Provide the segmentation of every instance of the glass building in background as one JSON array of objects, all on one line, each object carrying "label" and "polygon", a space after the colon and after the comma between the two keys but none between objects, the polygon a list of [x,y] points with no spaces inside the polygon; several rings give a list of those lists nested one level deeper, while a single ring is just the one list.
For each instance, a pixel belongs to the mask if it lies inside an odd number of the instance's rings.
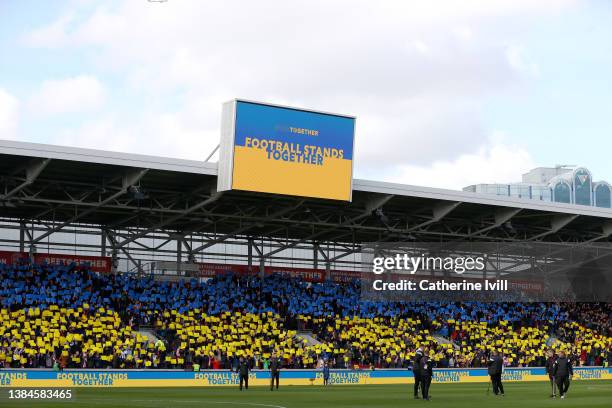
[{"label": "glass building in background", "polygon": [[612,191],[611,185],[605,181],[594,182],[590,171],[583,167],[574,167],[557,166],[555,167],[538,167],[524,174],[521,182],[505,184],[478,184],[467,186],[463,190],[477,193],[490,194],[536,200],[611,208],[612,199],[611,195]]}]

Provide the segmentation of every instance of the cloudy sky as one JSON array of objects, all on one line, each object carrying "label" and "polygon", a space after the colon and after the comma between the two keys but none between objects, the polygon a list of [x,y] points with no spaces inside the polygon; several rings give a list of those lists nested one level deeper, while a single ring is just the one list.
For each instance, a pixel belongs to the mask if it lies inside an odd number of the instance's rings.
[{"label": "cloudy sky", "polygon": [[357,115],[355,177],[457,189],[471,183],[518,181],[522,173],[538,165],[573,164],[590,167],[596,179],[612,179],[612,24],[612,3],[605,1],[526,0],[370,1],[313,0],[303,1],[207,1],[169,0],[161,4],[143,0],[115,1],[0,1],[0,138],[203,160],[218,143],[221,103],[237,97]]}]

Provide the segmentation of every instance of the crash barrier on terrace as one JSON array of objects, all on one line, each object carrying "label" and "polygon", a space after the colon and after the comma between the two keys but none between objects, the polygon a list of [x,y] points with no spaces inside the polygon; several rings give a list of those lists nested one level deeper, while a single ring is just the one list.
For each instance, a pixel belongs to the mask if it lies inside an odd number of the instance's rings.
[{"label": "crash barrier on terrace", "polygon": [[[177,370],[74,370],[56,371],[36,369],[0,370],[0,387],[174,387],[223,386],[237,386],[239,382],[238,374],[227,370],[206,370],[197,372]],[[379,370],[330,370],[330,383],[340,385],[393,384],[406,384],[415,383],[412,371],[405,369],[381,369]],[[487,370],[483,368],[460,368],[458,369],[434,369],[433,383],[441,383],[489,382]],[[282,386],[293,385],[323,385],[322,370],[293,370],[287,369],[281,371],[281,382]],[[544,368],[506,368],[502,380],[511,382],[530,381],[549,381]],[[574,380],[612,380],[612,367],[579,367],[574,369]],[[270,386],[270,371],[252,370],[249,376],[249,384],[255,386]]]}]

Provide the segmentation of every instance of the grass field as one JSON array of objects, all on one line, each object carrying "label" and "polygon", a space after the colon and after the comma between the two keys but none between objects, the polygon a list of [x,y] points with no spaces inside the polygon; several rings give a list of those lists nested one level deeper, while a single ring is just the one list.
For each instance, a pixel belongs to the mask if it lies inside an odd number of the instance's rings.
[{"label": "grass field", "polygon": [[261,408],[352,408],[419,407],[423,406],[436,407],[470,408],[475,407],[511,407],[530,408],[561,407],[612,408],[612,381],[574,381],[565,400],[549,398],[549,388],[547,383],[506,383],[506,397],[486,396],[487,385],[482,383],[474,384],[433,384],[431,390],[432,398],[430,402],[412,399],[412,385],[373,385],[335,386],[324,388],[317,386],[287,386],[271,393],[266,387],[253,387],[249,390],[241,392],[235,388],[90,388],[73,389],[75,400],[62,402],[9,400],[6,388],[0,391],[0,407],[128,407],[132,408],[145,407],[173,408],[178,407],[246,408],[250,407]]}]

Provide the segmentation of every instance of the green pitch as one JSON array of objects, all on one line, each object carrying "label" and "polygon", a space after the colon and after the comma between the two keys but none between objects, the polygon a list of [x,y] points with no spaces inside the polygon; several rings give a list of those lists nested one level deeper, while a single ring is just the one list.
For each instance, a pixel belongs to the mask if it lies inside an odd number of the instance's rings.
[{"label": "green pitch", "polygon": [[412,385],[379,385],[335,386],[324,388],[317,386],[287,386],[271,393],[266,387],[253,387],[247,391],[240,392],[237,388],[94,388],[72,389],[76,396],[75,400],[63,402],[23,401],[7,400],[7,389],[1,390],[0,407],[64,407],[75,408],[79,407],[174,408],[187,407],[220,408],[329,408],[439,407],[467,408],[486,407],[513,407],[528,408],[563,407],[608,408],[612,407],[612,381],[574,381],[565,400],[549,398],[550,389],[547,383],[506,383],[506,396],[502,398],[486,394],[488,384],[433,384],[431,388],[432,399],[430,402],[412,399]]}]

